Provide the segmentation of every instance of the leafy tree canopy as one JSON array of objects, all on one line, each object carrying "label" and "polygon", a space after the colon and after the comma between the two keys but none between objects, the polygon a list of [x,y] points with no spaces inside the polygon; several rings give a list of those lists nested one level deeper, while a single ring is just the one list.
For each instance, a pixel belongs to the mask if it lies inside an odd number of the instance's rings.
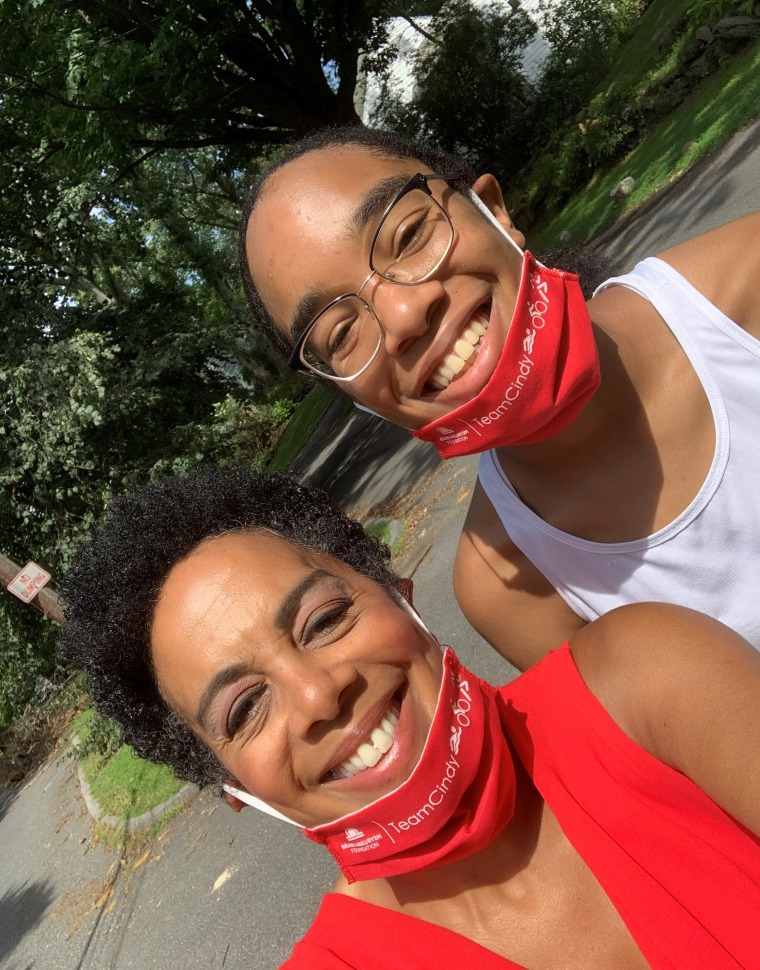
[{"label": "leafy tree canopy", "polygon": [[2,67],[16,97],[39,105],[38,114],[66,118],[66,127],[58,135],[70,144],[76,139],[82,151],[123,157],[130,149],[197,148],[212,145],[269,145],[322,124],[357,121],[352,102],[359,53],[374,51],[384,38],[385,4],[340,0],[321,3],[259,0],[248,3],[203,0],[195,3],[87,0],[75,5],[57,0],[13,0],[5,3]]}]

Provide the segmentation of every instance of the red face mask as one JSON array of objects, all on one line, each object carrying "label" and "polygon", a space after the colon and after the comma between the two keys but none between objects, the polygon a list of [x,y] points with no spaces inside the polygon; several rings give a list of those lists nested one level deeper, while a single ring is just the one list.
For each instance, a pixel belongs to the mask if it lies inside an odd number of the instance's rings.
[{"label": "red face mask", "polygon": [[327,847],[349,882],[394,876],[448,863],[471,854],[488,845],[513,816],[515,797],[515,775],[511,752],[501,728],[495,689],[461,667],[452,650],[447,649],[443,659],[443,679],[433,720],[421,758],[409,778],[399,788],[363,808],[330,823],[304,830],[310,839]]},{"label": "red face mask", "polygon": [[522,277],[514,313],[503,349],[493,374],[481,392],[469,402],[413,433],[416,438],[433,443],[444,459],[473,454],[496,447],[529,444],[547,439],[568,428],[600,385],[598,353],[588,312],[576,274],[542,267],[527,250],[523,257]]}]

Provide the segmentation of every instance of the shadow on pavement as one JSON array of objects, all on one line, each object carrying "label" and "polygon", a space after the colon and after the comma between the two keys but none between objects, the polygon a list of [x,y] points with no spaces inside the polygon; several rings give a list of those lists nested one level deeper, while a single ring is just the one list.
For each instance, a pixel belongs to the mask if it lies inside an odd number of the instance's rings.
[{"label": "shadow on pavement", "polygon": [[0,899],[0,965],[10,969],[9,959],[24,937],[43,920],[54,899],[53,885],[44,880],[27,882],[17,888],[6,891]]},{"label": "shadow on pavement", "polygon": [[18,783],[10,784],[5,790],[0,793],[0,822],[5,817],[18,795],[23,784],[23,780]]},{"label": "shadow on pavement", "polygon": [[432,445],[413,439],[409,432],[372,415],[355,409],[346,415],[344,401],[339,401],[328,410],[304,447],[289,465],[288,473],[308,484],[323,487],[336,503],[359,517],[369,514],[384,504],[405,494],[440,465],[442,460]]}]

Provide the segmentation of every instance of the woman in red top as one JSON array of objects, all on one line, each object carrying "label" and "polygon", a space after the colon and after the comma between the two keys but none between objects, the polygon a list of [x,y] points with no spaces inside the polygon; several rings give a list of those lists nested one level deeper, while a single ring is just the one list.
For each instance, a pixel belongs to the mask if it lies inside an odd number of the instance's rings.
[{"label": "woman in red top", "polygon": [[496,691],[463,669],[423,626],[412,610],[410,584],[390,574],[382,548],[322,497],[289,480],[240,469],[160,482],[114,504],[110,517],[68,577],[68,649],[89,672],[94,697],[139,752],[200,783],[227,783],[241,794],[237,808],[252,795],[326,845],[342,870],[311,928],[286,965],[293,968],[481,967],[490,968],[760,968],[760,769],[760,657],[735,634],[699,613],[661,606],[626,606],[591,625],[514,682]]}]

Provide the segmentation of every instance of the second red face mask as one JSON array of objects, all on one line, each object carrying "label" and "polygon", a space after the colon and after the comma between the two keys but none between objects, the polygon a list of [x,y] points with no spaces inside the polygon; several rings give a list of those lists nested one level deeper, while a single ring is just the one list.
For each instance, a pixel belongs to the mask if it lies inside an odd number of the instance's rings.
[{"label": "second red face mask", "polygon": [[485,387],[470,401],[413,433],[416,438],[433,443],[444,459],[473,454],[497,447],[534,443],[552,437],[567,428],[577,417],[600,384],[599,359],[591,322],[577,275],[544,267],[526,250],[524,254],[521,282],[512,321],[497,366]]}]

